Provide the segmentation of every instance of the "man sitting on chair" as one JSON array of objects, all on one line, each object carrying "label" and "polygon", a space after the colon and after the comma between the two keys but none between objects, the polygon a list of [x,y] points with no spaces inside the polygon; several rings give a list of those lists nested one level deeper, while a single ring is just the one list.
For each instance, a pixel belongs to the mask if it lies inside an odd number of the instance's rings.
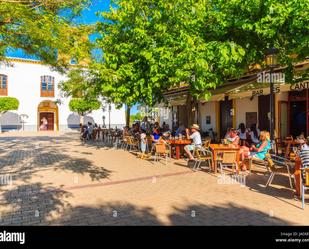
[{"label": "man sitting on chair", "polygon": [[191,127],[191,136],[189,133],[189,129],[186,129],[186,135],[187,139],[192,139],[193,141],[193,143],[189,145],[186,145],[184,148],[185,151],[189,157],[189,160],[194,160],[194,158],[191,152],[195,150],[195,148],[200,147],[202,146],[202,142],[201,137],[199,130],[199,126],[197,124],[193,124]]}]

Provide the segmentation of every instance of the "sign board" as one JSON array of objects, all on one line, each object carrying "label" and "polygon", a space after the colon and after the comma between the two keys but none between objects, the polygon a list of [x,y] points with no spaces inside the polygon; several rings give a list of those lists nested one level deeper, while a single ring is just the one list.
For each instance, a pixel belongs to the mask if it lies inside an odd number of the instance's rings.
[{"label": "sign board", "polygon": [[[253,90],[251,96],[254,97],[265,95],[265,94],[264,90],[266,89],[255,89],[257,90]],[[280,85],[275,85],[274,88],[273,92],[274,94],[279,93],[280,93]]]},{"label": "sign board", "polygon": [[301,91],[305,89],[309,89],[309,81],[305,82],[302,82],[294,84],[291,84],[290,86],[290,90],[293,91]]}]

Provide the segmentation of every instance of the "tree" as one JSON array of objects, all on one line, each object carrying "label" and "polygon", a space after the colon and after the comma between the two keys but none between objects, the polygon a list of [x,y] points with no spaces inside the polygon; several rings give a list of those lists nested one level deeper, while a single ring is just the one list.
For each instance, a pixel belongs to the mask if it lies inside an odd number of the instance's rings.
[{"label": "tree", "polygon": [[99,101],[95,99],[88,99],[78,98],[74,98],[70,100],[69,105],[70,111],[78,113],[80,116],[80,123],[83,124],[84,122],[84,116],[90,113],[94,110],[98,110],[99,109],[101,105]]},{"label": "tree", "polygon": [[143,116],[142,115],[140,112],[137,112],[137,113],[130,115],[130,118],[131,122],[136,121],[134,120],[142,121]]},{"label": "tree", "polygon": [[309,0],[235,0],[231,1],[211,0],[114,0],[110,12],[103,12],[104,21],[98,24],[97,32],[101,35],[97,42],[97,46],[103,50],[102,60],[92,65],[92,69],[103,93],[117,103],[125,103],[130,106],[139,103],[151,106],[163,99],[162,94],[172,87],[177,87],[185,82],[189,87],[190,92],[195,99],[202,97],[207,99],[210,95],[209,91],[224,83],[227,79],[240,76],[247,72],[250,66],[257,63],[264,66],[264,53],[271,46],[276,46],[279,50],[280,64],[289,66],[286,71],[289,82],[294,78],[293,64],[304,60],[309,53]]},{"label": "tree", "polygon": [[70,59],[74,58],[80,61],[89,57],[89,53],[91,46],[87,36],[92,32],[92,27],[85,25],[77,25],[74,18],[87,6],[89,0],[35,0],[0,0],[0,61],[5,60],[5,56],[7,49],[14,48],[22,49],[27,53],[36,56],[44,62],[62,71],[69,66]]},{"label": "tree", "polygon": [[67,73],[67,80],[59,82],[58,87],[63,97],[84,98],[84,99],[99,98],[100,92],[100,85],[95,82],[96,78],[91,74],[87,68],[80,68],[71,70]]},{"label": "tree", "polygon": [[[19,106],[19,102],[16,98],[10,97],[0,97],[0,119],[2,115],[8,111],[13,110],[17,110]],[[2,132],[1,126],[1,122],[0,125],[0,132]]]}]

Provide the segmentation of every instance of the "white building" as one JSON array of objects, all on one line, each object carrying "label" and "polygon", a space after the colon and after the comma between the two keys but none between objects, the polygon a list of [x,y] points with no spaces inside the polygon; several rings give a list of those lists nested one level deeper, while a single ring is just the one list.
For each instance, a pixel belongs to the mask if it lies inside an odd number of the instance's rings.
[{"label": "white building", "polygon": [[[9,111],[1,116],[0,121],[3,131],[8,130],[18,130],[23,129],[29,131],[38,131],[44,117],[48,120],[48,130],[63,131],[78,128],[80,119],[79,115],[70,111],[68,106],[70,99],[62,97],[58,87],[58,83],[66,79],[66,76],[54,71],[47,65],[43,65],[40,61],[25,59],[12,58],[9,65],[2,63],[0,65],[0,97],[6,96],[18,98],[19,102],[19,107],[17,111]],[[104,114],[102,109],[97,110],[87,115],[84,119],[85,123],[90,121],[99,125],[103,126],[103,119],[106,126],[122,128],[125,124],[125,110],[123,106],[121,109],[116,109],[114,105],[111,105],[111,112],[106,108]],[[22,119],[23,113],[27,117],[23,126]]]}]

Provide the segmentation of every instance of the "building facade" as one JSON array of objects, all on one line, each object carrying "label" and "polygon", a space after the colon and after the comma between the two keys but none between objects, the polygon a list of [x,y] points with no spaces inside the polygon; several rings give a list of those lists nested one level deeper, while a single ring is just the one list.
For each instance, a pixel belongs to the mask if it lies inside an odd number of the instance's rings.
[{"label": "building facade", "polygon": [[[226,134],[226,130],[231,127],[238,128],[240,123],[244,123],[246,127],[250,128],[252,124],[256,124],[259,129],[269,131],[270,121],[270,91],[267,73],[262,72],[246,75],[239,79],[231,80],[214,90],[210,90],[212,94],[211,98],[207,100],[201,98],[195,103],[189,100],[188,87],[181,87],[167,92],[165,96],[169,103],[169,115],[162,116],[161,120],[166,122],[172,127],[177,127],[181,123],[188,127],[193,122],[199,124],[202,132],[206,134],[212,130],[216,135],[217,142]],[[302,132],[308,136],[309,134],[309,81],[304,81],[292,84],[285,82],[284,76],[278,68],[278,73],[274,74],[275,85],[274,89],[275,121],[275,137],[285,137],[289,135],[296,136]],[[295,71],[301,71],[308,70],[309,66],[309,60],[295,66]]]},{"label": "building facade", "polygon": [[[69,110],[69,103],[70,99],[62,97],[58,86],[59,82],[66,80],[66,75],[60,73],[52,70],[49,66],[43,65],[40,61],[25,59],[11,58],[8,64],[0,63],[0,97],[6,96],[18,98],[19,103],[19,107],[17,111],[11,111],[7,112],[0,117],[1,126],[3,131],[14,130],[39,131],[42,124],[42,119],[47,119],[47,130],[60,131],[75,129],[79,127],[80,118],[78,114],[74,113]],[[111,109],[107,108],[97,110],[85,116],[84,123],[90,122],[108,126],[122,128],[125,124],[125,108],[117,109],[112,103]]]}]

